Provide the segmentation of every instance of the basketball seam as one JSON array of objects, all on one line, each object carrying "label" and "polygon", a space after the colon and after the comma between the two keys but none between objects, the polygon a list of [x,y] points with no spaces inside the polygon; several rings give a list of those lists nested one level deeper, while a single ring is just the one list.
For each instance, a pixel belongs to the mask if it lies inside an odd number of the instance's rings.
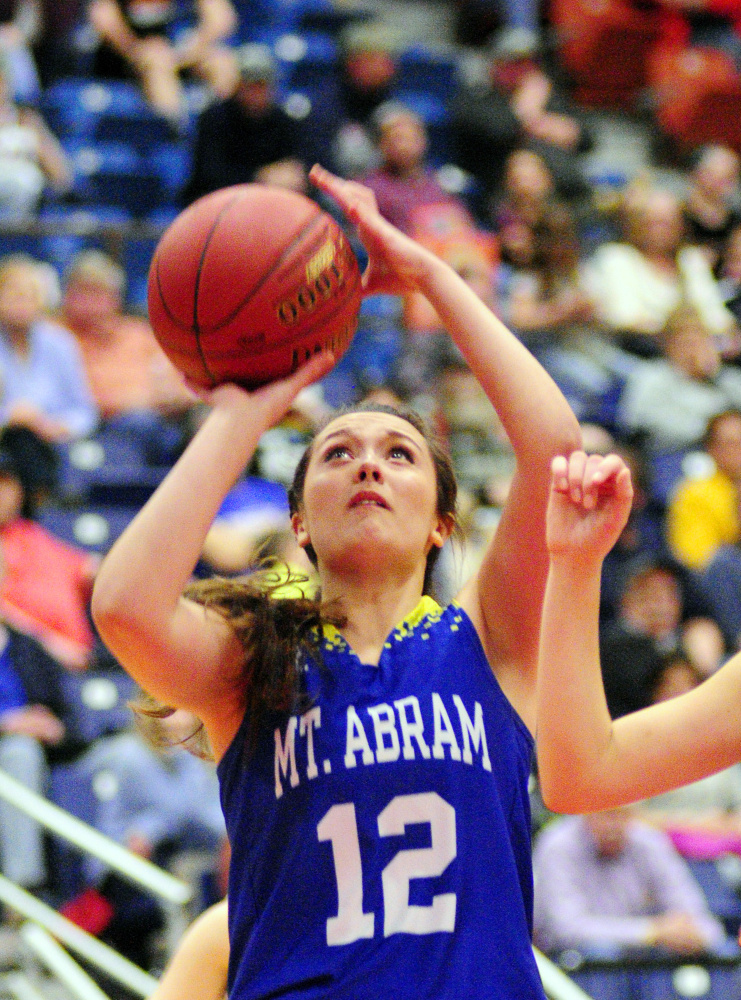
[{"label": "basketball seam", "polygon": [[238,315],[248,304],[251,299],[256,295],[298,243],[305,238],[318,223],[326,225],[326,221],[320,211],[303,228],[286,247],[281,255],[265,272],[259,282],[250,291],[246,296],[232,311],[217,324],[209,327],[209,333],[216,333],[235,319]]},{"label": "basketball seam", "polygon": [[193,317],[192,328],[195,338],[198,353],[201,358],[205,372],[215,385],[217,380],[207,361],[201,342],[201,330],[198,318],[198,300],[201,275],[209,245],[222,217],[240,196],[240,192],[235,192],[234,196],[221,209],[216,216],[210,230],[206,236],[195,276],[193,296]]}]

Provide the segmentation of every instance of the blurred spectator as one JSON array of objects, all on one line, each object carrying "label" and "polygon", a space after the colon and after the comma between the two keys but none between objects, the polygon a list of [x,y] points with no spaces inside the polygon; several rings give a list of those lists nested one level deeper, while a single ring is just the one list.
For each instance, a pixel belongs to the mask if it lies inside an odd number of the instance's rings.
[{"label": "blurred spectator", "polygon": [[[158,722],[157,727],[165,746],[156,748],[138,731],[126,732],[99,740],[74,766],[81,774],[88,777],[98,791],[93,826],[140,856],[167,868],[182,851],[198,851],[210,856],[214,873],[219,871],[228,854],[225,826],[221,810],[215,768],[180,745],[193,733],[194,717],[181,709]],[[113,920],[105,927],[105,939],[138,964],[148,968],[152,961],[152,934],[163,926],[163,916],[158,905],[150,896],[115,873],[106,873],[99,862],[90,860],[89,879],[113,908]]]},{"label": "blurred spectator", "polygon": [[18,220],[33,216],[47,187],[59,195],[67,193],[71,188],[73,177],[71,165],[62,147],[41,116],[36,110],[18,105],[14,99],[9,88],[7,58],[0,49],[0,220]]},{"label": "blurred spectator", "polygon": [[86,667],[93,648],[93,636],[87,612],[94,575],[97,569],[97,558],[62,542],[34,520],[38,498],[54,480],[55,454],[49,445],[25,427],[11,427],[4,430],[0,439],[0,548],[5,568],[0,594],[0,614],[13,627],[36,638],[52,656],[69,669],[80,670]]},{"label": "blurred spectator", "polygon": [[533,32],[520,28],[507,28],[496,34],[490,49],[486,80],[462,87],[452,105],[453,125],[458,144],[457,162],[475,176],[489,195],[499,191],[506,156],[517,147],[525,146],[541,155],[553,175],[558,193],[568,198],[586,195],[588,190],[578,156],[589,148],[591,141],[585,118],[576,111],[540,62],[538,38]]},{"label": "blurred spectator", "polygon": [[694,165],[689,174],[690,186],[684,202],[684,219],[688,242],[707,249],[711,265],[716,273],[726,244],[733,229],[741,220],[741,212],[739,202],[739,176],[741,161],[735,151],[723,146],[707,146],[698,151]]},{"label": "blurred spectator", "polygon": [[42,7],[42,26],[41,35],[34,47],[38,69],[44,88],[60,77],[74,75],[79,72],[81,49],[77,36],[78,30],[84,23],[84,10],[87,5],[83,0],[40,0]]},{"label": "blurred spectator", "polygon": [[741,222],[737,222],[730,231],[722,248],[717,267],[718,280],[722,297],[725,304],[734,317],[737,323],[741,323]]},{"label": "blurred spectator", "polygon": [[516,269],[530,266],[533,259],[536,227],[555,193],[552,175],[541,155],[528,150],[518,149],[508,155],[505,161],[501,193],[492,206],[492,222],[499,241],[502,261],[506,267]]},{"label": "blurred spectator", "polygon": [[152,412],[165,418],[186,413],[197,401],[159,346],[148,323],[140,318],[124,314],[122,310],[125,288],[125,273],[117,263],[101,251],[87,250],[79,253],[73,260],[66,276],[60,319],[75,336],[81,352],[87,378],[102,419],[107,422],[131,414]]},{"label": "blurred spectator", "polygon": [[399,229],[408,234],[417,234],[424,224],[420,210],[431,205],[451,206],[472,227],[473,222],[463,201],[443,190],[434,172],[427,164],[428,141],[426,127],[421,117],[401,102],[389,101],[378,107],[370,118],[380,155],[380,165],[360,180],[374,192],[381,214]]},{"label": "blurred spectator", "polygon": [[725,0],[658,0],[659,16],[659,45],[678,50],[691,46],[713,48],[724,52],[736,65],[737,69],[741,70],[741,11],[736,3]]},{"label": "blurred spectator", "polygon": [[0,5],[0,53],[6,66],[7,84],[12,98],[21,103],[35,103],[40,95],[40,84],[36,67],[32,53],[32,46],[40,35],[43,25],[43,9],[41,0],[4,0]]},{"label": "blurred spectator", "polygon": [[703,672],[709,672],[708,661],[725,649],[719,628],[711,619],[695,615],[685,592],[687,581],[680,567],[670,559],[646,553],[637,556],[625,567],[620,594],[618,617],[603,629],[600,638],[600,649],[604,684],[610,715],[615,718],[643,708],[651,703],[655,684],[666,655],[681,650],[689,656],[690,644],[685,641],[686,633],[700,620],[705,632],[699,632],[692,638],[700,641],[691,645],[693,655],[701,661]]},{"label": "blurred spectator", "polygon": [[398,53],[401,46],[401,37],[397,31],[383,23],[373,21],[350,25],[343,31],[340,41],[341,74],[339,86],[339,107],[329,110],[321,94],[317,95],[314,119],[320,131],[329,127],[330,158],[333,169],[344,177],[358,177],[378,165],[378,154],[372,137],[371,116],[379,106],[390,99],[398,70]]},{"label": "blurred spectator", "polygon": [[636,185],[624,196],[624,241],[603,244],[592,254],[585,272],[589,287],[598,310],[598,317],[624,346],[644,356],[654,356],[661,351],[656,337],[663,329],[671,314],[682,302],[694,306],[709,332],[720,340],[721,346],[730,348],[737,332],[735,319],[724,305],[721,292],[705,252],[686,243],[681,202],[672,192],[655,187]]},{"label": "blurred spectator", "polygon": [[[644,801],[640,805],[640,812],[649,823],[662,829],[671,837],[677,849],[686,857],[708,860],[719,857],[729,852],[741,853],[741,765],[735,765],[709,777]],[[657,702],[679,696],[696,687],[703,679],[688,660],[680,655],[667,658],[654,686],[653,700]]]},{"label": "blurred spectator", "polygon": [[698,955],[722,947],[726,938],[721,924],[712,915],[699,885],[667,836],[636,817],[629,806],[578,817],[565,817],[553,821],[541,831],[534,849],[534,943],[549,953],[571,947],[587,955],[617,958],[630,950],[649,948],[680,956]]},{"label": "blurred spectator", "polygon": [[269,46],[249,42],[237,51],[236,58],[239,69],[239,81],[232,96],[207,108],[199,118],[191,178],[183,194],[186,204],[212,191],[235,184],[267,179],[265,173],[258,177],[260,170],[269,167],[283,166],[281,185],[305,192],[307,185],[306,170],[299,157],[301,142],[297,123],[276,103],[275,88],[276,64]]},{"label": "blurred spectator", "polygon": [[716,342],[696,308],[685,304],[669,315],[659,341],[663,349],[664,357],[644,361],[629,374],[619,402],[617,417],[618,424],[625,432],[639,432],[647,437],[647,445],[654,450],[679,450],[698,444],[704,437],[710,418],[730,407],[741,407],[741,369],[723,361]]},{"label": "blurred spectator", "polygon": [[45,315],[46,290],[42,272],[37,261],[25,255],[14,255],[0,260],[0,374],[2,385],[0,422],[28,426],[47,441],[59,441],[84,436],[92,431],[98,421],[98,414],[88,383],[77,343],[70,333]]},{"label": "blurred spectator", "polygon": [[171,33],[178,14],[178,4],[173,0],[150,2],[143,0],[91,0],[88,17],[100,40],[94,63],[94,75],[106,79],[138,79],[152,108],[171,122],[177,131],[182,127],[186,113],[180,75],[185,70],[208,83],[217,97],[226,98],[235,84],[233,62],[224,43],[237,27],[237,15],[230,0],[194,0],[195,24],[173,41]]},{"label": "blurred spectator", "polygon": [[667,536],[672,552],[677,559],[692,570],[702,570],[707,566],[722,545],[737,545],[741,539],[741,522],[739,514],[741,499],[741,410],[729,409],[718,414],[709,421],[702,445],[703,462],[694,457],[671,496],[667,512]]},{"label": "blurred spectator", "polygon": [[512,271],[507,286],[507,297],[502,306],[508,322],[535,354],[567,396],[580,419],[600,419],[603,398],[615,387],[618,372],[622,375],[628,362],[602,332],[595,320],[595,306],[582,280],[581,248],[575,215],[567,204],[553,201],[543,209],[533,229],[533,257],[529,266]]},{"label": "blurred spectator", "polygon": [[[85,747],[77,733],[73,712],[66,699],[62,679],[63,669],[36,640],[9,627],[0,617],[0,769],[39,795],[48,795],[49,766],[74,759]],[[33,892],[47,885],[48,881],[43,830],[33,819],[11,806],[3,799],[0,803],[0,865],[4,876]],[[0,554],[0,582],[5,570]]]}]

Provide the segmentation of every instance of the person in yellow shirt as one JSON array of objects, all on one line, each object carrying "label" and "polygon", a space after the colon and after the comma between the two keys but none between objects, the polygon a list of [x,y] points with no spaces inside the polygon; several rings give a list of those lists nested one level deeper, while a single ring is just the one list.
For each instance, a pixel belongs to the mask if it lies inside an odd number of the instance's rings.
[{"label": "person in yellow shirt", "polygon": [[704,449],[709,459],[707,474],[699,476],[687,475],[679,484],[670,501],[667,513],[667,532],[669,545],[676,558],[692,570],[702,571],[708,566],[721,546],[737,544],[741,539],[741,517],[739,511],[741,500],[741,410],[729,409],[717,415],[709,422],[704,441]]}]

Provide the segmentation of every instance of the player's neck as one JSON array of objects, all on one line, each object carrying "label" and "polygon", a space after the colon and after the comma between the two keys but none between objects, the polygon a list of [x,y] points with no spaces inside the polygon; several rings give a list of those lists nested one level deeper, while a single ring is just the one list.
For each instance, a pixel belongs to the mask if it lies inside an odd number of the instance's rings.
[{"label": "player's neck", "polygon": [[339,630],[363,663],[377,664],[385,641],[396,626],[413,611],[420,601],[422,590],[422,577],[416,574],[412,576],[385,578],[329,580],[323,583],[322,594],[325,600],[338,599],[347,623]]}]

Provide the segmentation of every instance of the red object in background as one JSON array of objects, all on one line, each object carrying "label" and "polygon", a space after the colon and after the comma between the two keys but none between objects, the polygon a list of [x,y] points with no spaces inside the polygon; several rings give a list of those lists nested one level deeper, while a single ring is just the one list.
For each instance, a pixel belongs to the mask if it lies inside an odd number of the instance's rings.
[{"label": "red object in background", "polygon": [[628,0],[551,0],[549,11],[550,22],[556,30],[558,51],[563,66],[573,81],[573,98],[586,106],[631,110],[647,85],[647,57],[659,37],[660,25],[660,10],[652,5],[637,5]]},{"label": "red object in background", "polygon": [[655,103],[655,117],[661,129],[686,151],[703,144],[722,144],[741,152],[741,77],[729,56],[719,50],[702,47],[691,47],[677,50],[669,47],[656,48],[650,57],[648,67],[649,80]]}]

